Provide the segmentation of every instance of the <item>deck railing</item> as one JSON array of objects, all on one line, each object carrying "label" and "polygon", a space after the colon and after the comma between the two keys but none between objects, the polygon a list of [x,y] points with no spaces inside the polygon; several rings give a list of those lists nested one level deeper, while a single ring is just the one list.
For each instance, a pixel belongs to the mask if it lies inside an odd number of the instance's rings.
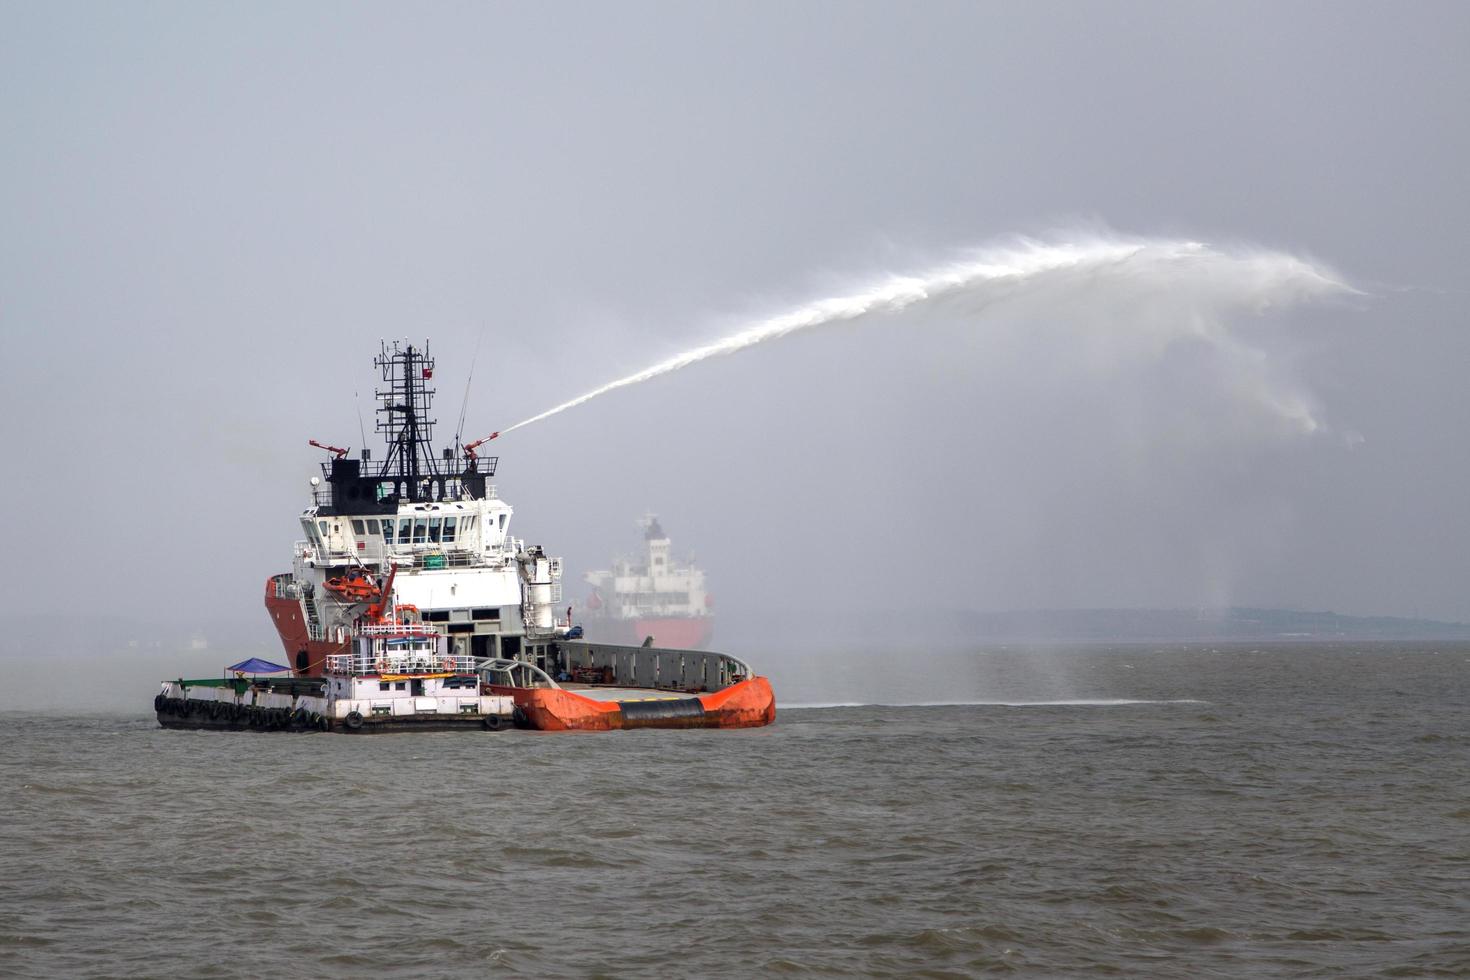
[{"label": "deck railing", "polygon": [[386,547],[378,542],[364,542],[365,547],[357,550],[334,550],[318,549],[304,539],[294,544],[294,557],[298,560],[309,560],[318,566],[343,565],[347,566],[374,565],[385,568],[387,564],[397,564],[404,572],[414,569],[431,570],[445,568],[461,568],[491,566],[503,563],[505,555],[499,552],[484,553],[464,547],[458,547],[438,542],[423,542],[412,544],[396,544]]},{"label": "deck railing", "polygon": [[298,583],[289,576],[277,576],[272,578],[273,593],[276,598],[283,599],[302,599],[302,591]]},{"label": "deck railing", "polygon": [[347,654],[329,655],[326,659],[326,668],[329,673],[348,674],[356,676],[392,674],[472,673],[476,673],[476,659],[466,656],[442,656],[419,653],[407,654],[390,653],[380,655],[358,652]]},{"label": "deck railing", "polygon": [[736,657],[715,652],[609,645],[591,641],[570,641],[559,645],[565,654],[564,666],[573,675],[586,674],[605,678],[604,682],[630,687],[695,691],[717,691],[753,676],[750,666]]},{"label": "deck railing", "polygon": [[[442,502],[476,499],[456,476],[434,477],[442,486],[437,501]],[[311,502],[317,507],[331,507],[335,500],[333,488],[330,482],[325,482],[310,490]],[[483,476],[494,476],[494,457],[487,459],[481,458],[479,469]],[[498,499],[497,485],[486,483],[482,499]],[[327,464],[323,464],[324,473],[328,473]],[[488,461],[489,467],[484,466]]]},{"label": "deck railing", "polygon": [[547,687],[559,690],[560,686],[545,670],[525,661],[510,659],[478,660],[478,666],[484,678],[490,684],[508,687]]}]

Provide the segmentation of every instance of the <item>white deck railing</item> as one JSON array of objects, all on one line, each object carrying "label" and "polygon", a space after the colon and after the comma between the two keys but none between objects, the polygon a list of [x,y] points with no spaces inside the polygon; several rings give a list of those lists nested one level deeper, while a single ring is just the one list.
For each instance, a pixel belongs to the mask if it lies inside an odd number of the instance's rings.
[{"label": "white deck railing", "polygon": [[477,670],[475,658],[466,656],[434,656],[421,653],[376,655],[367,653],[356,652],[349,654],[329,655],[326,659],[326,669],[330,673],[360,676],[390,673],[394,674],[459,673],[473,673]]}]

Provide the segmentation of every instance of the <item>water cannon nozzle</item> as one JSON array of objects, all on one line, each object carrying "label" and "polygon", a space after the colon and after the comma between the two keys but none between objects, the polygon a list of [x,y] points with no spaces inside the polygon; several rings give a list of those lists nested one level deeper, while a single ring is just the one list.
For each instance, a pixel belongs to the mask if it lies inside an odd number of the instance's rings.
[{"label": "water cannon nozzle", "polygon": [[476,440],[465,445],[463,449],[466,458],[473,461],[478,458],[475,450],[480,446],[498,437],[501,433],[497,431],[484,438]]}]

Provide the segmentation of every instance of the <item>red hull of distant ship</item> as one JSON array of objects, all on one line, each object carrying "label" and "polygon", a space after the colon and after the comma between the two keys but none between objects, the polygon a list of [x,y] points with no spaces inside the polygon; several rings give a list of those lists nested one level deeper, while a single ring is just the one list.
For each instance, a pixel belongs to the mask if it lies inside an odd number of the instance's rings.
[{"label": "red hull of distant ship", "polygon": [[623,645],[640,645],[648,635],[654,637],[654,645],[662,648],[699,650],[706,648],[712,639],[713,616],[697,617],[676,617],[616,620],[590,618],[583,623],[588,639],[608,643]]}]

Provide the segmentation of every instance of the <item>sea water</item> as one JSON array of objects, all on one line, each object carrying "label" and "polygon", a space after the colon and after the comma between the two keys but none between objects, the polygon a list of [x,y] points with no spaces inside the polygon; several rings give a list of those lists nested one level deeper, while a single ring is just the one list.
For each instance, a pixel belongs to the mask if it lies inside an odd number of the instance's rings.
[{"label": "sea water", "polygon": [[[146,708],[109,714],[0,713],[0,974],[8,976],[661,976],[848,975],[1403,976],[1470,974],[1470,645],[1103,646],[1064,651],[978,650],[906,661],[934,674],[927,699],[970,703],[782,708],[773,727],[746,731],[640,731],[600,734],[265,735],[162,731]],[[773,653],[769,667],[785,704],[833,701],[817,672]]]}]

